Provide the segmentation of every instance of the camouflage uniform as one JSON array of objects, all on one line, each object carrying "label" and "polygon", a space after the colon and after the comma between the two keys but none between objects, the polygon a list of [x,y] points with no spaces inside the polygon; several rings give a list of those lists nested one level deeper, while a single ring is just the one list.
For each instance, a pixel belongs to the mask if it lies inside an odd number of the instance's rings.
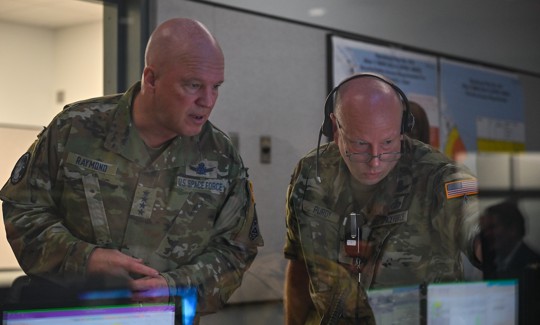
[{"label": "camouflage uniform", "polygon": [[18,162],[9,180],[0,193],[8,239],[22,268],[29,275],[84,275],[89,255],[97,247],[113,248],[131,256],[143,259],[147,265],[159,270],[168,283],[171,297],[176,295],[178,288],[196,287],[199,293],[198,314],[217,311],[240,284],[243,275],[257,254],[257,246],[263,246],[263,241],[258,229],[254,200],[246,168],[225,134],[207,121],[199,135],[191,137],[175,137],[153,162],[131,119],[132,100],[141,87],[138,82],[124,94],[81,101],[67,106],[38,137],[36,141]]},{"label": "camouflage uniform", "polygon": [[[328,284],[328,269],[323,272],[321,268],[332,263],[343,266],[350,271],[350,285],[358,281],[363,289],[371,289],[401,286],[433,282],[463,280],[463,268],[459,252],[464,252],[473,263],[477,262],[474,258],[473,241],[478,232],[478,206],[476,178],[466,169],[455,164],[441,153],[422,143],[405,137],[403,144],[405,153],[387,177],[378,184],[366,206],[358,206],[351,190],[352,177],[339,152],[337,145],[333,143],[322,146],[319,164],[321,183],[316,182],[315,150],[302,159],[294,172],[287,194],[287,236],[284,251],[287,259],[305,260],[311,280],[311,294],[317,308],[317,299],[332,292],[333,283]],[[361,235],[367,248],[364,258],[351,257],[345,253],[344,242],[348,225],[346,217],[355,212],[366,222],[361,224]],[[319,314],[327,313],[330,306],[318,306]]]}]

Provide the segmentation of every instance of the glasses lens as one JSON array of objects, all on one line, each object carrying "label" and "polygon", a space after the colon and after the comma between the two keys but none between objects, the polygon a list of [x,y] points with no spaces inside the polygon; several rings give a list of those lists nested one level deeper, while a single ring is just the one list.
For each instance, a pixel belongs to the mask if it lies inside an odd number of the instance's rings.
[{"label": "glasses lens", "polygon": [[366,163],[372,160],[372,159],[379,158],[380,161],[388,162],[392,161],[396,161],[400,159],[402,153],[398,152],[391,152],[389,153],[383,153],[378,156],[372,156],[371,154],[367,153],[348,153],[348,158],[349,156],[350,161],[355,162],[362,163]]},{"label": "glasses lens", "polygon": [[349,159],[353,162],[358,162],[363,163],[368,162],[371,160],[372,156],[368,153],[350,153],[349,155]]},{"label": "glasses lens", "polygon": [[401,153],[397,152],[391,152],[389,153],[382,153],[379,158],[381,162],[382,161],[395,161],[400,159]]}]

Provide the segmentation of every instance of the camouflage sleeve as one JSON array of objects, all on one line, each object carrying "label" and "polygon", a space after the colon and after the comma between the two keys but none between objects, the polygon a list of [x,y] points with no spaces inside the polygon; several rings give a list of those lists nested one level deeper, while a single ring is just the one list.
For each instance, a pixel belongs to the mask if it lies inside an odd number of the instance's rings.
[{"label": "camouflage sleeve", "polygon": [[432,210],[433,214],[432,222],[441,236],[441,242],[448,247],[457,246],[454,251],[461,251],[466,255],[473,265],[478,266],[479,263],[474,254],[474,241],[479,232],[479,215],[477,178],[470,171],[462,167],[451,166],[450,168],[444,168],[438,175],[435,182],[437,197],[433,202]]},{"label": "camouflage sleeve", "polygon": [[[86,259],[94,247],[79,240],[70,234],[63,223],[62,213],[56,204],[59,191],[55,178],[59,162],[57,150],[58,146],[54,141],[56,137],[49,127],[41,133],[38,138],[16,164],[10,178],[4,186],[0,193],[0,197],[3,201],[3,213],[6,230],[7,238],[21,267],[27,274],[42,275],[57,275],[67,272],[84,273]],[[67,259],[75,263],[66,263]]]},{"label": "camouflage sleeve", "polygon": [[291,177],[291,180],[288,186],[286,194],[286,207],[285,205],[286,218],[285,222],[286,226],[286,235],[284,249],[284,254],[285,258],[295,260],[302,259],[302,251],[300,245],[300,237],[298,227],[297,215],[294,207],[298,204],[298,182],[300,175],[302,163],[300,162],[296,167]]},{"label": "camouflage sleeve", "polygon": [[[197,287],[199,297],[198,312],[204,314],[215,312],[222,307],[232,294],[240,285],[244,274],[251,264],[257,254],[258,246],[263,246],[263,239],[259,231],[255,202],[250,181],[246,178],[241,178],[233,181],[230,193],[216,220],[211,242],[205,252],[197,257],[189,264],[172,271],[161,273],[168,283],[171,297],[177,297],[181,289]],[[178,298],[175,298],[178,305]]]}]

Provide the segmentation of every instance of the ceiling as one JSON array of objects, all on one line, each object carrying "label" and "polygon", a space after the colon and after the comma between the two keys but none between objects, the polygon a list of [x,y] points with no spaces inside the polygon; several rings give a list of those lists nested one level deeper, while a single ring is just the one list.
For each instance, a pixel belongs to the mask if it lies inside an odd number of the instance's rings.
[{"label": "ceiling", "polygon": [[213,5],[222,6],[298,22],[360,37],[365,37],[401,46],[405,46],[458,58],[476,61],[540,75],[540,0],[271,0],[191,0],[195,2],[203,2]]},{"label": "ceiling", "polygon": [[[191,0],[195,2],[205,2],[292,20],[358,34],[369,29],[371,37],[414,47],[485,62],[540,74],[540,43],[537,36],[540,29],[540,0],[381,0],[271,0]],[[20,24],[53,29],[103,20],[103,0],[0,0],[0,20]],[[391,22],[399,22],[398,26]]]},{"label": "ceiling", "polygon": [[3,21],[36,27],[40,27],[54,29],[92,22],[101,21],[103,16],[103,4],[97,1],[77,0],[0,0],[0,22]]}]

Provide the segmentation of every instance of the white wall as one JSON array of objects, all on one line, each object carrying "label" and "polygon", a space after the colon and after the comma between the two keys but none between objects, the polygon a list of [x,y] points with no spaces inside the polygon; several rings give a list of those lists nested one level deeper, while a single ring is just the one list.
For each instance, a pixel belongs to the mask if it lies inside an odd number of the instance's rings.
[{"label": "white wall", "polygon": [[56,103],[56,107],[55,111],[60,111],[65,104],[84,99],[103,95],[103,58],[104,54],[103,45],[103,28],[101,20],[96,22],[60,29],[54,32],[54,43],[55,93],[58,91],[63,91],[65,95],[65,99],[63,103]]},{"label": "white wall", "polygon": [[[4,76],[0,80],[0,149],[3,153],[0,169],[0,187],[7,181],[17,159],[25,152],[41,129],[61,110],[64,104],[73,101],[103,95],[103,40],[102,23],[98,22],[54,30],[24,26],[0,21],[0,70]],[[0,212],[0,271],[18,268],[18,264],[5,237],[2,213]],[[8,284],[19,272],[0,272],[0,285]],[[56,93],[59,89],[65,91],[65,103],[56,103]]]},{"label": "white wall", "polygon": [[[63,104],[76,100],[102,95],[103,91],[103,35],[101,22],[70,27],[56,30],[32,27],[10,23],[0,21],[0,40],[2,47],[0,54],[0,70],[4,74],[0,80],[0,97],[2,101],[0,108],[0,124],[7,124],[41,126],[47,125],[50,121],[62,108]],[[59,89],[64,91],[66,101],[62,103],[56,103],[56,93]]]},{"label": "white wall", "polygon": [[0,70],[4,76],[0,80],[0,97],[2,101],[0,108],[0,123],[42,125],[53,115],[54,98],[53,94],[54,84],[54,32],[50,30],[28,27],[10,23],[0,22],[0,40],[2,49],[0,53]]}]

